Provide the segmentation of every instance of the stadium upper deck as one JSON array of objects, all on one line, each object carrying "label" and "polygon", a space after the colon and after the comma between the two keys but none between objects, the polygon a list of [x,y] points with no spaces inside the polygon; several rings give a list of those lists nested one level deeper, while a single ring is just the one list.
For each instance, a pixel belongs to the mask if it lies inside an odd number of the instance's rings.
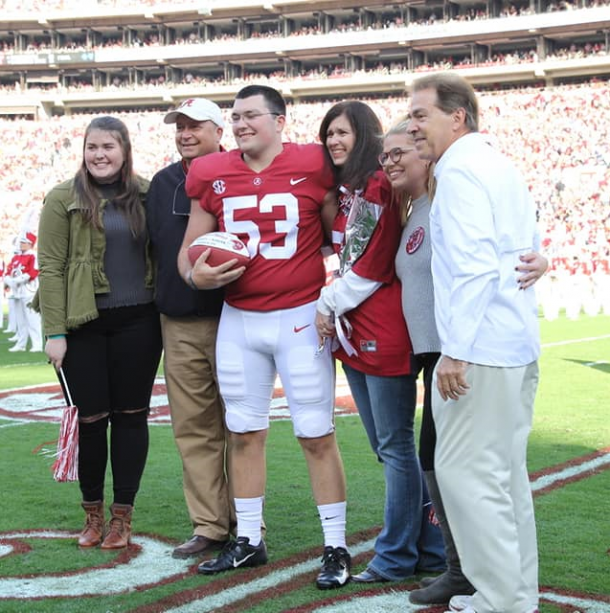
[{"label": "stadium upper deck", "polygon": [[[206,95],[219,101],[230,100],[249,75],[280,76],[285,95],[292,100],[329,96],[401,93],[417,71],[435,66],[462,66],[465,76],[481,86],[550,84],[610,75],[610,6],[550,0],[517,0],[509,5],[497,0],[419,0],[389,4],[380,0],[317,1],[295,0],[268,2],[242,0],[174,4],[121,2],[121,9],[95,2],[67,0],[22,3],[37,10],[21,10],[13,0],[0,1],[0,86],[17,94],[0,101],[0,114],[54,114],[94,108],[164,108],[197,93],[204,83]],[[556,50],[578,46],[597,50],[584,56],[558,59]],[[507,54],[528,61],[497,64],[490,59]],[[332,75],[327,79],[307,79],[312,74]],[[147,88],[149,82],[166,87]]]}]

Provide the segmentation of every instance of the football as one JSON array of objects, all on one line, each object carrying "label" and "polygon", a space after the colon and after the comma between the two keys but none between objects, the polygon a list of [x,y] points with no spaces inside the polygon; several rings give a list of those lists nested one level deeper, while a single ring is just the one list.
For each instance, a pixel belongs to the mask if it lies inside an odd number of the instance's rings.
[{"label": "football", "polygon": [[218,266],[232,259],[238,260],[235,266],[247,266],[250,261],[250,255],[246,246],[238,237],[230,233],[217,231],[207,233],[199,237],[192,242],[188,249],[188,256],[190,261],[193,265],[199,257],[205,250],[210,249],[210,253],[207,260],[207,264],[211,266]]}]

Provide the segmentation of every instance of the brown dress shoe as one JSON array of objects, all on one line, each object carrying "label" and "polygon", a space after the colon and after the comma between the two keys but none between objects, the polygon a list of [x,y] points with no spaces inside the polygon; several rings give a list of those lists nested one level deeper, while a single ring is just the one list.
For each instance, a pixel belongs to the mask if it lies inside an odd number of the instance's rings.
[{"label": "brown dress shoe", "polygon": [[110,509],[112,517],[108,523],[107,532],[105,537],[101,545],[101,549],[111,550],[127,548],[131,541],[131,521],[133,506],[124,504],[115,504],[111,505]]},{"label": "brown dress shoe", "polygon": [[104,514],[103,501],[95,501],[93,502],[82,502],[81,505],[85,511],[86,515],[85,525],[78,539],[78,546],[84,548],[89,548],[98,546],[102,542],[104,529]]},{"label": "brown dress shoe", "polygon": [[172,557],[181,559],[185,559],[191,557],[204,555],[212,551],[220,550],[226,543],[226,541],[220,541],[212,539],[202,535],[194,535],[191,539],[187,541],[173,550]]}]

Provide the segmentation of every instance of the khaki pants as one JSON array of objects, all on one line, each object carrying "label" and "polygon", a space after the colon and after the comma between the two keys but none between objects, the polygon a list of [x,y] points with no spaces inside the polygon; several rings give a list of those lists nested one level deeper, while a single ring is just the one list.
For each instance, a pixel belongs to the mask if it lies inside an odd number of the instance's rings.
[{"label": "khaki pants", "polygon": [[538,556],[533,503],[526,463],[527,442],[532,422],[534,401],[538,379],[537,362],[523,367],[503,368],[470,365],[467,370],[468,392],[457,400],[442,401],[434,377],[432,403],[437,439],[435,458],[436,475],[464,573],[477,590],[473,598],[473,608],[478,612],[527,613],[538,606]]},{"label": "khaki pants", "polygon": [[164,351],[164,368],[174,436],[183,464],[183,484],[185,500],[194,529],[194,534],[217,540],[227,540],[233,521],[233,514],[229,496],[226,461],[227,453],[227,433],[224,420],[224,408],[218,390],[216,375],[215,351],[218,322],[217,318],[172,318],[162,315],[161,319]]}]

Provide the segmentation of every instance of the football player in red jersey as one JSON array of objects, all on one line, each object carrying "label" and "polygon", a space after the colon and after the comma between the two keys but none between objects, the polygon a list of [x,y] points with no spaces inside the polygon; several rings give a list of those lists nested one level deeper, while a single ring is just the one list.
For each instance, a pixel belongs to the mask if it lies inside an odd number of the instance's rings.
[{"label": "football player in red jersey", "polygon": [[[322,589],[340,587],[349,580],[351,563],[345,540],[346,510],[345,475],[334,432],[334,369],[329,349],[318,351],[318,338],[314,322],[317,298],[326,278],[321,247],[337,211],[332,172],[320,145],[300,145],[282,142],[282,133],[286,120],[286,105],[280,94],[271,87],[254,85],[239,91],[230,117],[238,149],[227,153],[215,153],[193,161],[187,177],[186,192],[192,199],[191,215],[178,261],[180,273],[191,286],[203,289],[226,286],[217,344],[217,365],[220,390],[226,406],[226,418],[230,436],[230,475],[237,517],[237,535],[214,560],[203,562],[197,570],[206,575],[244,566],[255,566],[267,562],[267,551],[260,531],[266,480],[265,447],[269,422],[269,407],[277,372],[280,376],[288,400],[295,433],[304,452],[324,535],[323,565],[315,583]],[[246,243],[252,257],[249,267],[233,267],[235,261],[212,267],[206,264],[206,251],[192,267],[186,252],[193,239],[213,230],[230,231]]]}]

